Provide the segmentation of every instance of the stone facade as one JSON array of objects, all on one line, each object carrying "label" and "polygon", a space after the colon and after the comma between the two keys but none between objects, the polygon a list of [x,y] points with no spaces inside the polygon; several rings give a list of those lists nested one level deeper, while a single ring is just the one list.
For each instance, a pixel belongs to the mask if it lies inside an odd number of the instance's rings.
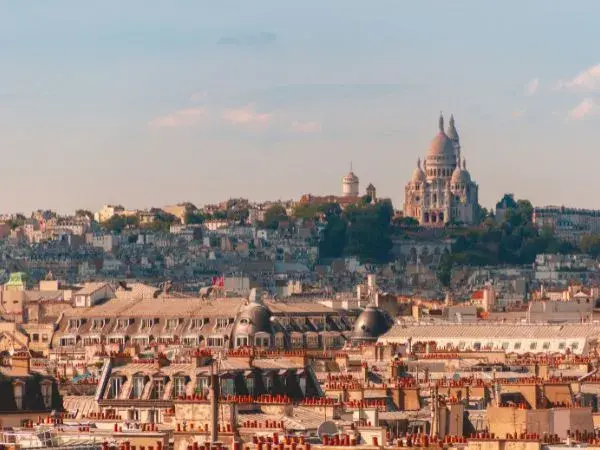
[{"label": "stone facade", "polygon": [[443,116],[439,118],[439,132],[431,143],[422,169],[420,158],[410,180],[405,189],[404,216],[416,218],[422,226],[431,227],[443,226],[448,223],[455,223],[472,224],[477,220],[478,198],[478,185],[472,181],[469,173],[466,168],[466,161],[461,158],[461,149],[459,137],[456,130],[453,117],[451,117],[447,132],[444,131]]}]

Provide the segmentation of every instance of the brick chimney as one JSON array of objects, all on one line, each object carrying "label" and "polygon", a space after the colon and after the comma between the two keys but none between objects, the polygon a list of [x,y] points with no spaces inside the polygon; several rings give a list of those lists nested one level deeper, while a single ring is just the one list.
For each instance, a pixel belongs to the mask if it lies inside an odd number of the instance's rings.
[{"label": "brick chimney", "polygon": [[18,351],[13,354],[11,360],[13,373],[18,376],[28,376],[30,373],[30,354],[26,351]]}]

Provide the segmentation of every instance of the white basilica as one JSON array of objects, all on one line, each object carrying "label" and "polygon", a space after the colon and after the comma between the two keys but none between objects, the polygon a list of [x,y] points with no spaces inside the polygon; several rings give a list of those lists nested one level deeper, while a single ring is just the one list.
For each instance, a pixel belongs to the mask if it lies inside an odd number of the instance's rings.
[{"label": "white basilica", "polygon": [[470,224],[474,223],[478,206],[478,185],[472,181],[469,173],[466,168],[466,161],[461,158],[461,147],[453,116],[450,118],[447,132],[444,131],[444,119],[440,114],[439,125],[439,132],[432,141],[422,167],[420,158],[410,180],[405,189],[404,216],[416,218],[422,226],[431,227],[442,226],[448,222]]}]

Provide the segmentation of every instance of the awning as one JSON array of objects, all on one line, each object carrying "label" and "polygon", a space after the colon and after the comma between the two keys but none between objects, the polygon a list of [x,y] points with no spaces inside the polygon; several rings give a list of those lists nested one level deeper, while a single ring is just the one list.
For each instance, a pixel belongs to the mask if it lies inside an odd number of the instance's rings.
[{"label": "awning", "polygon": [[280,369],[278,372],[278,373],[281,377],[281,375],[286,375],[289,371],[291,369]]}]

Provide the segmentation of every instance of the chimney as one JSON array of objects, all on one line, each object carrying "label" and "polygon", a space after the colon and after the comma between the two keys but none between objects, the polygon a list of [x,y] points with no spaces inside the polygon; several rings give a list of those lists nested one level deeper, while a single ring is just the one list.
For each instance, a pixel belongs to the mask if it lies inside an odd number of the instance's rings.
[{"label": "chimney", "polygon": [[26,376],[30,374],[30,354],[26,351],[18,351],[11,357],[12,366],[12,370],[15,375],[20,376]]}]

